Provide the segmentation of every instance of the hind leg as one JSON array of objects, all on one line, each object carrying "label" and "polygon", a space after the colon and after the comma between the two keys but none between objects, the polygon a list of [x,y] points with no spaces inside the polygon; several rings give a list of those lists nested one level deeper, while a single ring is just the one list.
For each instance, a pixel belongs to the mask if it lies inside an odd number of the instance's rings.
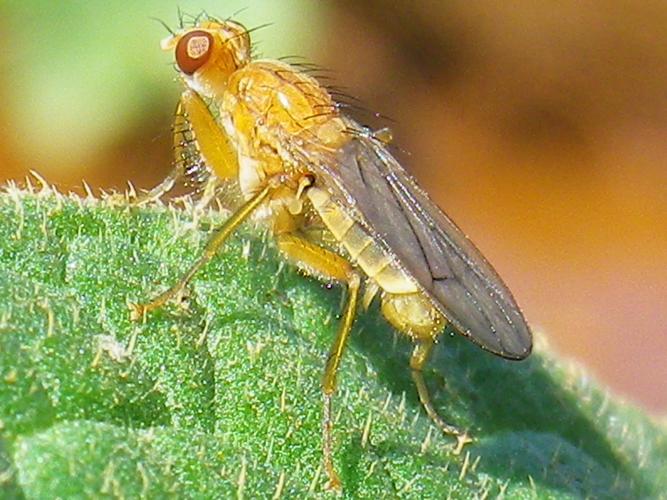
[{"label": "hind leg", "polygon": [[431,419],[441,430],[444,434],[455,436],[457,440],[457,445],[455,449],[456,454],[460,453],[461,449],[468,443],[472,441],[465,431],[463,432],[454,426],[446,422],[438,413],[432,403],[428,389],[423,376],[423,368],[427,361],[433,346],[433,340],[419,340],[414,349],[410,361],[410,365],[412,377],[417,389],[420,401],[426,412]]},{"label": "hind leg", "polygon": [[455,436],[458,440],[456,450],[458,453],[470,439],[466,434],[444,420],[438,413],[432,403],[428,389],[423,376],[423,368],[428,360],[436,338],[445,327],[446,319],[432,305],[430,301],[421,293],[411,293],[407,294],[385,294],[382,298],[382,312],[386,319],[397,329],[411,338],[416,344],[410,360],[411,375],[416,386],[421,404],[428,415],[435,424],[445,434]]}]

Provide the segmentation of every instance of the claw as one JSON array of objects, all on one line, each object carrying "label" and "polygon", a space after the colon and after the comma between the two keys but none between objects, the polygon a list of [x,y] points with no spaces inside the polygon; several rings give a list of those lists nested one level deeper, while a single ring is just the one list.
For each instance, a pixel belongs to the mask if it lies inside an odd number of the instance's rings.
[{"label": "claw", "polygon": [[339,478],[335,472],[331,471],[329,473],[329,480],[325,487],[327,490],[340,493],[342,490],[342,484]]},{"label": "claw", "polygon": [[144,305],[140,304],[132,303],[128,302],[128,307],[130,311],[130,317],[131,321],[138,321],[145,318],[145,316],[147,309]]},{"label": "claw", "polygon": [[462,451],[466,444],[474,442],[473,440],[465,431],[463,433],[456,435],[457,442],[453,452],[454,455],[460,455]]}]

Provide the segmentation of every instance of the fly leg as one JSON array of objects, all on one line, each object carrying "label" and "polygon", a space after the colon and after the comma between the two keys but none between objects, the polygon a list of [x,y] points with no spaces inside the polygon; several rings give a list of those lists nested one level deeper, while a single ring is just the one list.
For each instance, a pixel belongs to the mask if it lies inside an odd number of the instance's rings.
[{"label": "fly leg", "polygon": [[323,448],[325,468],[329,477],[329,488],[338,490],[342,487],[333,463],[332,456],[332,449],[333,441],[332,437],[333,425],[332,398],[336,388],[336,377],[346,343],[355,317],[360,283],[360,278],[358,274],[354,273],[348,277],[348,295],[347,302],[338,333],[328,355],[323,378],[324,409],[323,416]]},{"label": "fly leg", "polygon": [[278,236],[278,247],[285,255],[301,269],[317,277],[333,280],[346,284],[348,293],[344,311],[337,335],[330,349],[325,367],[322,382],[322,387],[324,402],[322,426],[323,436],[323,451],[324,467],[329,479],[328,488],[336,490],[341,490],[341,483],[333,462],[333,421],[332,398],[336,389],[336,382],[337,374],[356,313],[361,278],[348,261],[336,254],[304,239],[290,234]]},{"label": "fly leg", "polygon": [[241,223],[250,216],[257,207],[278,187],[278,183],[270,183],[260,192],[245,203],[228,219],[215,231],[209,240],[203,253],[190,269],[186,272],[176,284],[147,304],[130,304],[131,314],[132,319],[136,320],[145,316],[145,314],[162,306],[168,301],[179,294],[199,269],[211,260],[215,255],[220,247]]},{"label": "fly leg", "polygon": [[173,153],[174,157],[172,170],[167,175],[162,182],[145,192],[139,195],[133,200],[132,205],[139,206],[157,200],[170,191],[179,180],[186,178],[187,163],[196,162],[197,158],[187,158],[187,152],[190,151],[187,147],[191,140],[191,132],[192,126],[185,113],[182,100],[181,98],[177,105],[172,126],[173,142]]},{"label": "fly leg", "polygon": [[213,198],[219,179],[235,178],[238,173],[237,153],[228,137],[215,120],[207,104],[194,91],[187,89],[182,93],[175,111],[172,128],[173,142],[174,166],[165,179],[159,184],[136,198],[133,204],[140,205],[158,199],[171,190],[178,181],[184,180],[198,185],[208,176],[205,182],[204,193],[198,205],[205,206]]},{"label": "fly leg", "polygon": [[194,206],[195,212],[205,209],[217,195],[217,190],[220,184],[219,179],[215,176],[211,175],[206,181],[203,189]]},{"label": "fly leg", "polygon": [[138,195],[133,199],[131,200],[131,204],[135,206],[140,206],[159,199],[173,188],[176,183],[183,175],[180,165],[176,165],[160,183],[149,190]]},{"label": "fly leg", "polygon": [[466,433],[446,422],[442,419],[433,406],[427,386],[424,380],[422,370],[427,361],[433,346],[433,340],[420,339],[414,349],[410,359],[410,365],[412,377],[417,388],[419,399],[426,412],[431,419],[441,430],[445,434],[455,436],[457,440],[457,444],[454,453],[459,454],[463,447],[472,440]]}]

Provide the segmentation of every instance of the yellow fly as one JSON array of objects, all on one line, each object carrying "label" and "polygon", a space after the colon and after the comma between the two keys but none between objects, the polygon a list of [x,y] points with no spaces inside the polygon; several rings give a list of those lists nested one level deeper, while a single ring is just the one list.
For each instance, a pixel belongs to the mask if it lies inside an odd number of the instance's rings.
[{"label": "yellow fly", "polygon": [[387,149],[388,131],[371,132],[343,114],[327,89],[302,69],[276,60],[253,60],[249,31],[237,22],[203,17],[162,41],[162,49],[173,52],[184,88],[177,109],[174,127],[175,167],[166,179],[147,194],[146,199],[160,197],[181,179],[201,186],[205,200],[212,198],[221,182],[235,182],[242,199],[232,216],[214,232],[201,257],[175,285],[147,304],[132,305],[134,319],[141,317],[178,295],[198,270],[210,260],[233,231],[249,217],[266,223],[281,253],[296,266],[314,277],[346,285],[348,293],[340,326],[328,356],[322,382],[324,400],[323,423],[323,462],[332,489],[342,487],[332,459],[332,402],[338,370],[360,300],[365,307],[377,296],[385,319],[416,344],[409,364],[421,403],[431,419],[444,433],[456,436],[461,447],[469,437],[443,420],[434,409],[421,371],[446,323],[486,350],[509,359],[522,359],[532,351],[531,332],[510,291],[476,248],[403,169]]}]

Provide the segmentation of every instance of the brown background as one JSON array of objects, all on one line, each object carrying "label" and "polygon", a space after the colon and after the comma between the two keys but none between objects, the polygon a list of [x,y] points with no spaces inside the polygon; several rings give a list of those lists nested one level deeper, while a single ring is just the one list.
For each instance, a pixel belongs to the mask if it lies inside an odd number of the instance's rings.
[{"label": "brown background", "polygon": [[[331,69],[335,79],[369,109],[391,116],[391,122],[363,112],[356,116],[372,125],[391,125],[398,145],[409,153],[400,157],[434,197],[481,248],[509,284],[533,326],[558,351],[581,362],[616,391],[662,414],[667,406],[667,58],[667,3],[657,0],[588,2],[400,2],[364,1],[313,2],[286,1],[279,13],[260,1],[237,16],[249,26],[275,22],[255,34],[265,56],[277,57],[291,51]],[[32,167],[65,190],[78,188],[83,177],[92,186],[122,188],[128,180],[142,187],[155,183],[169,166],[169,121],[178,88],[167,60],[155,47],[165,31],[131,6],[83,14],[74,7],[46,12],[27,1],[18,12],[4,6],[0,22],[0,97],[6,105],[0,110],[0,179],[22,178]],[[86,121],[66,118],[85,94],[111,104]],[[107,37],[95,35],[110,24],[129,47],[127,53]],[[57,102],[61,110],[37,119],[27,111],[34,97],[40,112]],[[155,3],[152,8],[173,26],[175,6]],[[77,129],[77,123],[105,124],[91,140],[91,124]],[[45,66],[44,87],[32,86]],[[52,118],[54,128],[31,134]],[[66,40],[81,28],[87,34],[72,42]],[[94,79],[86,94],[79,85],[88,78]],[[114,81],[111,92],[99,82]],[[81,105],[81,117],[94,105]],[[59,100],[68,90],[73,100]],[[119,56],[107,65],[95,63]],[[60,80],[51,65],[64,73]],[[37,56],[47,52],[46,63]]]}]

